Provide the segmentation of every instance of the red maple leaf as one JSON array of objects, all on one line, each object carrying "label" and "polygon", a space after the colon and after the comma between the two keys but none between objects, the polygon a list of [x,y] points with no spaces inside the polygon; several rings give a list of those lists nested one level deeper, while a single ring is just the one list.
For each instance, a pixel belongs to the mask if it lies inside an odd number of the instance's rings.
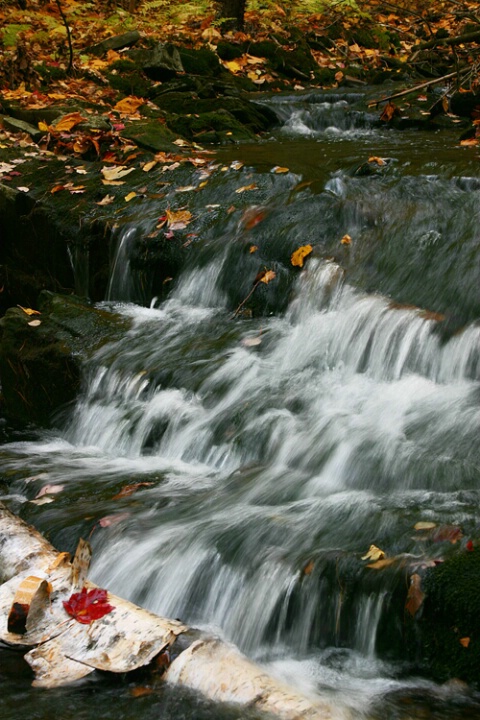
[{"label": "red maple leaf", "polygon": [[110,605],[107,600],[107,591],[100,588],[96,588],[87,591],[85,586],[80,592],[72,594],[69,600],[62,602],[67,613],[83,624],[89,624],[94,620],[98,619],[111,612],[115,609],[114,606]]}]

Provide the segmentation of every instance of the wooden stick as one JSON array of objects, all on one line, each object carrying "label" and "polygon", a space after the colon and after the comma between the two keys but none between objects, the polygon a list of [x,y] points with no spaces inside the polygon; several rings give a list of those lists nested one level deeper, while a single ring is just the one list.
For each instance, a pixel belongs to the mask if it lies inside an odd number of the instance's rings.
[{"label": "wooden stick", "polygon": [[381,103],[389,101],[393,99],[407,95],[430,86],[441,82],[454,77],[459,74],[457,70],[444,76],[437,78],[432,79],[428,81],[422,83],[412,88],[409,88],[405,90],[377,100],[371,101],[368,103],[368,107],[378,106]]}]

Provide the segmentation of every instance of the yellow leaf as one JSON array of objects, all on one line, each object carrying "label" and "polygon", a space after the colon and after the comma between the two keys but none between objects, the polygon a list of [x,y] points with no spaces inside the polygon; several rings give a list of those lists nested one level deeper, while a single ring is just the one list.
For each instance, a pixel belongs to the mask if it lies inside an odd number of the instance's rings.
[{"label": "yellow leaf", "polygon": [[239,194],[244,192],[258,189],[257,185],[255,183],[251,183],[251,184],[244,186],[241,187],[235,190],[235,193]]},{"label": "yellow leaf", "polygon": [[303,267],[304,260],[313,250],[312,246],[310,244],[302,246],[292,253],[291,258],[291,264],[294,266]]},{"label": "yellow leaf", "polygon": [[349,245],[352,243],[352,239],[350,235],[346,234],[341,238],[340,243],[343,245]]},{"label": "yellow leaf", "polygon": [[144,99],[133,96],[128,96],[118,102],[117,102],[113,109],[114,110],[124,114],[134,114],[138,109],[141,105],[145,104]]},{"label": "yellow leaf", "polygon": [[188,210],[184,210],[172,211],[168,208],[165,214],[166,214],[168,227],[174,230],[177,229],[183,229],[190,223],[192,219],[192,213]]},{"label": "yellow leaf", "polygon": [[49,125],[42,121],[39,121],[38,124],[38,129],[44,132],[49,132],[50,130]]},{"label": "yellow leaf", "polygon": [[145,164],[142,169],[143,169],[144,172],[149,172],[157,163],[156,159],[146,163]]},{"label": "yellow leaf", "polygon": [[79,112],[73,112],[75,113],[70,113],[63,116],[56,122],[54,124],[52,129],[56,132],[67,132],[80,123],[86,121]]},{"label": "yellow leaf", "polygon": [[243,66],[238,60],[233,60],[231,61],[225,61],[222,63],[228,70],[234,74],[242,72]]},{"label": "yellow leaf", "polygon": [[118,180],[132,172],[136,168],[128,168],[125,166],[116,166],[112,168],[107,167],[103,167],[101,170],[104,180],[111,181]]},{"label": "yellow leaf", "polygon": [[384,166],[387,164],[385,160],[383,158],[375,156],[373,156],[368,159],[369,164],[370,163],[374,163],[378,165],[379,166]]},{"label": "yellow leaf", "polygon": [[258,250],[258,246],[254,245],[251,245],[249,249],[250,254],[252,254]]},{"label": "yellow leaf", "polygon": [[382,569],[389,566],[393,564],[397,561],[397,558],[393,557],[391,558],[382,558],[378,560],[367,565],[366,567],[377,570]]},{"label": "yellow leaf", "polygon": [[124,198],[126,202],[129,202],[138,195],[133,191],[129,193]]},{"label": "yellow leaf", "polygon": [[18,305],[19,308],[23,310],[26,314],[30,316],[33,315],[37,315],[42,314],[38,311],[30,308],[26,308],[20,305]]},{"label": "yellow leaf", "polygon": [[371,560],[373,563],[385,557],[385,553],[379,548],[372,544],[369,549],[366,555],[362,556],[361,560]]},{"label": "yellow leaf", "polygon": [[271,281],[276,277],[276,273],[271,270],[267,270],[259,280],[261,282],[265,284],[267,284]]}]

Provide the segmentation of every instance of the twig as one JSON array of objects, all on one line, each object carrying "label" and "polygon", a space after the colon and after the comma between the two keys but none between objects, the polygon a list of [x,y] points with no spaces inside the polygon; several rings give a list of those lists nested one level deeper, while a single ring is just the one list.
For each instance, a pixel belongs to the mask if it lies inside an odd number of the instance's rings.
[{"label": "twig", "polygon": [[73,69],[73,51],[72,40],[69,26],[65,15],[61,6],[60,0],[55,0],[57,6],[59,10],[60,15],[65,26],[67,33],[67,37],[69,49],[69,61],[67,69],[67,74],[71,74]]},{"label": "twig", "polygon": [[424,88],[438,83],[448,79],[452,78],[458,74],[458,71],[454,71],[444,76],[427,81],[413,87],[405,90],[380,99],[371,101],[368,104],[369,107],[378,106],[380,103],[389,101],[396,98],[404,96],[417,91]]},{"label": "twig", "polygon": [[427,42],[420,44],[411,49],[416,52],[420,50],[429,49],[441,45],[457,45],[463,43],[471,42],[480,39],[480,30],[464,34],[453,37],[441,38],[436,38]]},{"label": "twig", "polygon": [[255,290],[258,286],[262,280],[258,280],[253,286],[251,290],[234,312],[233,317],[234,318],[238,315],[242,308],[252,295]]}]

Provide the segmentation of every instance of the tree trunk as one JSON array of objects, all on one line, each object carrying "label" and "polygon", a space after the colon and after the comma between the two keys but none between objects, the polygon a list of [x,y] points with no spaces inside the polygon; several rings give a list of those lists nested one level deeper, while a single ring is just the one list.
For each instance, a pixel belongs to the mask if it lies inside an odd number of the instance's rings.
[{"label": "tree trunk", "polygon": [[222,30],[232,29],[243,30],[244,24],[244,17],[246,0],[218,0],[218,16],[222,22]]},{"label": "tree trunk", "polygon": [[[34,686],[51,688],[67,684],[84,677],[96,669],[120,673],[128,672],[153,661],[167,669],[161,679],[174,686],[185,686],[215,701],[236,703],[275,715],[282,720],[351,720],[351,712],[319,697],[307,698],[270,675],[243,655],[233,646],[217,638],[206,635],[177,621],[162,618],[108,592],[109,609],[105,615],[84,624],[84,618],[71,617],[63,603],[81,589],[95,590],[96,586],[86,578],[91,553],[89,544],[81,540],[73,562],[68,553],[60,553],[39,533],[10,512],[0,502],[0,642],[25,648],[25,658],[35,672]],[[169,665],[169,648],[174,659]]]}]

